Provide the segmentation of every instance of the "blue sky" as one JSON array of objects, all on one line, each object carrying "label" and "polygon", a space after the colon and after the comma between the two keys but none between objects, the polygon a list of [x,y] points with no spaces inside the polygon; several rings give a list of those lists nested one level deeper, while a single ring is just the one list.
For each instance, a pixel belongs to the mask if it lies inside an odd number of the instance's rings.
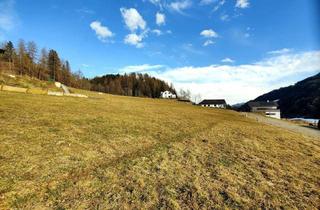
[{"label": "blue sky", "polygon": [[111,73],[136,71],[149,73],[172,83],[178,88],[190,89],[193,94],[201,94],[202,98],[225,98],[231,103],[246,101],[275,88],[288,85],[320,71],[320,55],[319,4],[317,0],[174,0],[139,0],[135,1],[115,0],[102,1],[60,0],[0,0],[0,41],[11,40],[16,43],[21,37],[27,41],[35,41],[39,48],[43,47],[56,49],[62,58],[69,60],[74,70],[81,69],[87,77]]}]

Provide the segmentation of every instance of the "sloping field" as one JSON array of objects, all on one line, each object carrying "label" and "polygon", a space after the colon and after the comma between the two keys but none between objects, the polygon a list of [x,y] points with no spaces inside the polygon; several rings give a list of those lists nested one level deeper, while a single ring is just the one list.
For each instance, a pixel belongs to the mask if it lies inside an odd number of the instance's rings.
[{"label": "sloping field", "polygon": [[275,127],[264,125],[243,117],[232,111],[210,109],[193,106],[172,101],[135,98],[87,93],[91,98],[86,99],[0,92],[0,209],[181,209],[259,208],[316,209],[320,207],[320,139],[310,138]]}]

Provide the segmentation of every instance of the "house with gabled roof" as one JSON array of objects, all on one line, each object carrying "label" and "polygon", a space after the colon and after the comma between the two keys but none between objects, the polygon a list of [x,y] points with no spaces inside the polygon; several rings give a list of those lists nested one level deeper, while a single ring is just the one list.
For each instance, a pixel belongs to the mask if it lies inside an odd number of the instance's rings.
[{"label": "house with gabled roof", "polygon": [[226,103],[225,99],[206,99],[202,101],[197,105],[199,105],[203,107],[219,108],[225,108],[227,107],[227,103]]}]

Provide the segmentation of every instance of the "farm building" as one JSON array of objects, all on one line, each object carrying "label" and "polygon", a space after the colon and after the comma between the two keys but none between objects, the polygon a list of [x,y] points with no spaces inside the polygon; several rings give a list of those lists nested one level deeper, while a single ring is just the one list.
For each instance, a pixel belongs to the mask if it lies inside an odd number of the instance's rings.
[{"label": "farm building", "polygon": [[165,92],[161,92],[160,96],[161,94],[161,98],[172,99],[173,99],[177,98],[176,94],[172,93],[169,91],[163,91]]},{"label": "farm building", "polygon": [[197,105],[199,105],[203,107],[221,108],[226,108],[227,104],[225,100],[226,99],[206,99],[202,101]]},{"label": "farm building", "polygon": [[275,101],[258,101],[256,102],[250,102],[248,103],[251,112],[264,113],[265,115],[265,116],[274,118],[279,119],[281,119],[281,113],[279,108],[278,110],[278,103]]}]

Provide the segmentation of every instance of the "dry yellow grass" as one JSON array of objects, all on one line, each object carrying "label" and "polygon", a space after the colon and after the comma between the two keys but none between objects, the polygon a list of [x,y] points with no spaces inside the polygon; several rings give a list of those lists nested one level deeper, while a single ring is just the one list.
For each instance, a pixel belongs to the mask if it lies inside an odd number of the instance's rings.
[{"label": "dry yellow grass", "polygon": [[33,78],[26,76],[14,75],[14,77],[11,77],[9,73],[5,74],[4,73],[0,73],[0,85],[5,85],[23,88],[32,89],[32,91],[36,92],[35,94],[43,94],[43,91],[47,91],[48,89],[54,91],[61,90],[55,86],[53,82],[39,80],[35,78]]},{"label": "dry yellow grass", "polygon": [[173,101],[114,96],[81,91],[92,97],[86,99],[0,92],[0,209],[183,209],[259,208],[314,209],[320,208],[320,141],[274,127],[257,123],[232,111],[201,108]]}]

